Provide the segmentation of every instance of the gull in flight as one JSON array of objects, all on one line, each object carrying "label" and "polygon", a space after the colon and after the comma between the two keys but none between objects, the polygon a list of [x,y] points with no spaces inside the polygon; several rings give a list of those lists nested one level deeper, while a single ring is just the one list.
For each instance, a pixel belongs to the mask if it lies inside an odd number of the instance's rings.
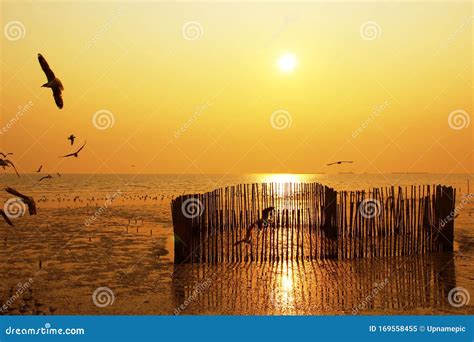
[{"label": "gull in flight", "polygon": [[12,166],[15,171],[18,177],[21,177],[16,169],[15,165],[10,160],[6,159],[0,159],[0,165],[4,170],[7,167]]},{"label": "gull in flight", "polygon": [[71,146],[73,145],[76,138],[72,133],[67,139],[70,140]]},{"label": "gull in flight", "polygon": [[59,109],[63,108],[62,92],[64,88],[60,80],[56,77],[54,73],[49,66],[45,58],[40,54],[38,54],[38,59],[40,64],[43,71],[46,75],[48,82],[42,85],[42,87],[46,87],[52,89],[54,99],[56,104]]},{"label": "gull in flight", "polygon": [[85,141],[84,143],[77,151],[63,156],[58,156],[60,157],[67,158],[65,157],[70,157],[75,156],[73,157],[78,158],[78,155],[81,150],[85,147],[86,143]]},{"label": "gull in flight", "polygon": [[10,194],[20,198],[28,207],[29,215],[36,215],[37,213],[36,204],[33,198],[33,197],[25,195],[10,187],[8,187],[4,190]]},{"label": "gull in flight", "polygon": [[8,152],[6,153],[0,152],[0,155],[2,155],[2,158],[6,158],[8,155],[12,155],[14,153]]},{"label": "gull in flight", "polygon": [[251,242],[251,234],[254,227],[257,226],[259,230],[260,229],[265,228],[269,226],[271,222],[271,219],[269,218],[270,214],[274,209],[274,207],[267,207],[269,208],[265,208],[262,212],[262,218],[258,220],[253,223],[247,228],[247,232],[245,238],[239,241],[238,241],[233,245],[235,246],[242,243],[246,243],[250,244]]},{"label": "gull in flight", "polygon": [[39,179],[39,183],[40,182],[45,179],[52,179],[53,177],[49,174],[45,176],[44,176]]},{"label": "gull in flight", "polygon": [[337,164],[339,165],[343,163],[353,163],[353,161],[335,161],[337,162],[328,163],[327,166],[329,166]]}]

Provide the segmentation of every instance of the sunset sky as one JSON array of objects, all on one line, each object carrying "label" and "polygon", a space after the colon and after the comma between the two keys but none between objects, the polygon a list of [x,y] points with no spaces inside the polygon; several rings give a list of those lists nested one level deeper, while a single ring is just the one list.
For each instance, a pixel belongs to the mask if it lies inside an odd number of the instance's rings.
[{"label": "sunset sky", "polygon": [[[417,2],[265,2],[255,3],[171,2],[35,1],[1,1],[1,116],[0,151],[14,152],[13,159],[21,172],[34,172],[42,163],[47,172],[92,173],[236,173],[399,172],[470,173],[474,171],[473,144],[474,123],[473,110],[473,14],[471,1]],[[47,80],[36,59],[41,52],[64,85],[64,109],[56,108],[50,90],[40,87]],[[77,136],[77,148],[87,139],[87,144],[78,159],[61,159],[57,157],[73,151],[66,138],[72,133]],[[335,160],[354,160],[355,164],[330,167],[324,165]],[[113,125],[92,119],[95,115],[113,118]],[[18,107],[26,106],[23,114],[18,116]]]}]

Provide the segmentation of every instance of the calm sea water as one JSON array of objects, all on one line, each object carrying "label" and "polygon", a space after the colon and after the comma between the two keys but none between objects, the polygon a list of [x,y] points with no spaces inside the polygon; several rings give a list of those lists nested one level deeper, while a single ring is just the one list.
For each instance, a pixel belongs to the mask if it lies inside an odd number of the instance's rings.
[{"label": "calm sea water", "polygon": [[[452,288],[459,288],[468,296],[474,293],[474,203],[463,200],[468,192],[468,179],[473,184],[473,175],[411,174],[340,174],[294,175],[258,174],[248,175],[64,175],[40,182],[37,174],[23,175],[20,179],[10,174],[2,174],[0,178],[1,187],[10,186],[35,197],[39,209],[38,216],[25,216],[14,219],[15,228],[2,223],[0,229],[0,304],[9,304],[0,313],[21,314],[307,314],[448,313],[474,313],[473,300],[459,307],[452,305]],[[172,198],[185,193],[198,193],[229,185],[253,182],[319,182],[341,190],[366,189],[380,186],[438,184],[453,185],[457,190],[457,202],[460,210],[455,222],[455,253],[420,257],[274,264],[238,264],[213,266],[173,265],[173,239],[170,204]],[[0,196],[6,201],[11,197],[4,191]]]}]

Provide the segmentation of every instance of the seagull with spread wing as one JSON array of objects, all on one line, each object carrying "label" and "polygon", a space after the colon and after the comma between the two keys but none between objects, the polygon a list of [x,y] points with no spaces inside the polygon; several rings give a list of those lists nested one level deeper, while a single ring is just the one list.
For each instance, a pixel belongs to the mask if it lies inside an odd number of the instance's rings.
[{"label": "seagull with spread wing", "polygon": [[2,158],[5,158],[9,155],[13,155],[13,153],[9,152],[6,153],[0,152],[0,155],[2,155]]},{"label": "seagull with spread wing", "polygon": [[20,176],[14,164],[10,160],[6,159],[0,159],[0,166],[4,169],[11,166],[15,171],[18,177],[20,177]]},{"label": "seagull with spread wing", "polygon": [[39,179],[39,183],[40,182],[45,179],[52,179],[53,177],[49,174],[45,176],[44,176]]},{"label": "seagull with spread wing", "polygon": [[251,235],[253,228],[258,227],[259,230],[268,227],[271,223],[270,215],[274,208],[275,207],[267,207],[269,208],[265,208],[262,212],[262,218],[258,220],[253,223],[247,228],[247,232],[245,238],[234,243],[234,247],[235,246],[242,243],[246,243],[250,244],[251,242]]},{"label": "seagull with spread wing", "polygon": [[339,165],[345,163],[352,163],[355,161],[335,161],[337,162],[328,163],[327,166],[329,166],[337,164]]},{"label": "seagull with spread wing", "polygon": [[69,157],[73,157],[78,158],[78,155],[81,150],[85,147],[86,143],[85,141],[84,143],[77,151],[63,156],[58,156],[64,158]]},{"label": "seagull with spread wing", "polygon": [[46,75],[48,82],[42,85],[42,87],[46,87],[52,89],[54,99],[56,104],[59,109],[63,108],[62,92],[64,88],[60,80],[56,77],[54,73],[49,66],[45,58],[40,54],[38,54],[38,59],[40,64],[43,71]]},{"label": "seagull with spread wing", "polygon": [[5,188],[5,191],[12,195],[20,198],[28,207],[29,215],[36,215],[37,213],[36,204],[33,198],[33,197],[25,195],[10,187],[6,187],[8,188]]}]

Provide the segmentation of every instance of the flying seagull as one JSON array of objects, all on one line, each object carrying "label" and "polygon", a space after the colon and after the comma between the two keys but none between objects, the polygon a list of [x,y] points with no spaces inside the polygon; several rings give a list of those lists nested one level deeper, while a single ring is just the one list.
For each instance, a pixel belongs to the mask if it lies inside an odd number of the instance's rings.
[{"label": "flying seagull", "polygon": [[0,152],[0,155],[4,156],[1,158],[5,158],[9,155],[12,155],[14,153],[8,152],[6,153]]},{"label": "flying seagull", "polygon": [[73,145],[76,138],[72,133],[67,139],[70,140],[71,146]]},{"label": "flying seagull", "polygon": [[41,172],[43,165],[41,165],[36,172],[38,173]]},{"label": "flying seagull", "polygon": [[33,198],[33,197],[25,195],[10,187],[4,188],[6,189],[4,190],[12,195],[19,197],[28,207],[29,215],[36,215],[37,213],[36,204]]},{"label": "flying seagull", "polygon": [[339,164],[339,165],[343,163],[353,163],[353,161],[335,161],[337,162],[329,163],[328,162],[327,166],[336,165],[334,164]]},{"label": "flying seagull", "polygon": [[0,159],[0,165],[4,170],[7,167],[12,166],[15,171],[18,177],[20,177],[20,176],[14,165],[10,160],[6,159]]},{"label": "flying seagull", "polygon": [[45,179],[52,179],[53,177],[49,174],[46,176],[44,176],[39,179],[39,183],[40,182]]},{"label": "flying seagull", "polygon": [[262,212],[262,218],[258,220],[253,223],[247,228],[247,232],[245,238],[241,240],[236,242],[234,245],[235,246],[244,242],[250,244],[251,242],[251,234],[254,227],[257,226],[259,230],[263,228],[266,228],[272,222],[269,218],[270,214],[274,209],[274,207],[267,207],[269,208],[265,208]]},{"label": "flying seagull", "polygon": [[0,214],[8,225],[13,226],[15,225],[11,222],[10,218],[6,215],[6,214],[3,209],[0,209]]},{"label": "flying seagull", "polygon": [[85,147],[86,143],[85,141],[84,143],[77,151],[63,156],[58,156],[60,157],[67,158],[65,157],[70,157],[74,156],[74,157],[78,158],[78,155],[81,150]]},{"label": "flying seagull", "polygon": [[44,87],[51,88],[53,92],[53,96],[56,104],[59,109],[63,108],[62,92],[64,88],[60,80],[56,77],[54,73],[49,66],[45,58],[40,54],[38,54],[38,59],[40,64],[43,71],[46,75],[48,82],[41,86]]}]

